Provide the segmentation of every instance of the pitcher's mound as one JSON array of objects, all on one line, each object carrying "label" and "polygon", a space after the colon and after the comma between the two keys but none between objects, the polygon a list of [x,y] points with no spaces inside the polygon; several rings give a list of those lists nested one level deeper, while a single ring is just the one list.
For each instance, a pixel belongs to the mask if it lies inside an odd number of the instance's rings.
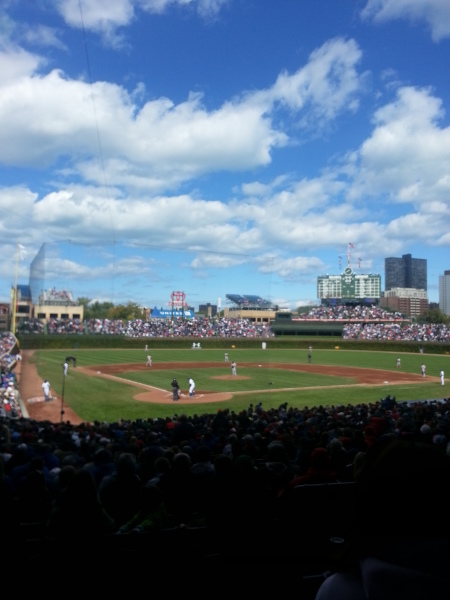
[{"label": "pitcher's mound", "polygon": [[143,392],[136,395],[133,398],[140,401],[154,403],[171,404],[175,406],[179,406],[206,403],[223,402],[232,399],[232,394],[228,392],[224,393],[214,393],[201,391],[197,392],[195,397],[191,397],[187,394],[182,394],[182,395],[179,401],[174,401],[172,397],[172,393],[165,392],[161,390],[154,389],[147,392]]}]

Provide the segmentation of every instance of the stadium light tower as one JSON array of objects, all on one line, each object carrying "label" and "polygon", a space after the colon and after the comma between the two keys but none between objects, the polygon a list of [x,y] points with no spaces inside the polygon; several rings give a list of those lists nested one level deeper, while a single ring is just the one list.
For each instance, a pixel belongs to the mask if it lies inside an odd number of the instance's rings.
[{"label": "stadium light tower", "polygon": [[60,412],[61,424],[63,423],[64,407],[64,401],[65,383],[65,379],[66,377],[64,369],[64,365],[62,366],[63,372],[62,386],[61,403],[61,410]]}]

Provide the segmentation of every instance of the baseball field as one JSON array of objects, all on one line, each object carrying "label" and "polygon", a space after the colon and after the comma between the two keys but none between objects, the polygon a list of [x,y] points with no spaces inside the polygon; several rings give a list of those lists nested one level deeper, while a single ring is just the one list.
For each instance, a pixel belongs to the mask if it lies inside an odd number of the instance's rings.
[{"label": "baseball field", "polygon": [[[255,348],[241,348],[237,342],[235,347],[228,349],[229,362],[224,361],[224,349],[156,349],[148,348],[152,358],[152,367],[146,366],[147,353],[143,349],[78,349],[76,353],[76,367],[70,365],[68,374],[64,378],[62,366],[67,353],[63,350],[37,350],[31,353],[29,361],[35,365],[40,378],[50,380],[55,400],[60,400],[85,422],[102,421],[113,422],[123,419],[132,420],[165,417],[183,413],[188,415],[217,412],[220,407],[238,411],[261,402],[266,409],[276,407],[285,402],[294,407],[367,403],[378,401],[389,394],[399,401],[441,399],[448,396],[448,384],[442,386],[439,375],[441,368],[450,375],[450,356],[413,353],[401,353],[346,350],[338,346],[333,349],[312,349],[312,358],[309,364],[307,350],[288,349]],[[175,377],[181,386],[182,396],[178,403],[173,403],[170,383]],[[189,397],[187,379],[194,378],[197,393],[193,399]],[[232,376],[230,363],[234,360],[237,364],[237,376]],[[426,363],[426,378],[421,377],[421,364]],[[396,367],[398,355],[402,358],[400,368]],[[24,398],[25,402],[35,399]]]}]

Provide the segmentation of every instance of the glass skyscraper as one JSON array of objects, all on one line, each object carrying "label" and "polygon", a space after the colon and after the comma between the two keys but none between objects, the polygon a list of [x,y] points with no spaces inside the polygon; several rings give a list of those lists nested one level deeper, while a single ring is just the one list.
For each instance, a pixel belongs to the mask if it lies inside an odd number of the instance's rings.
[{"label": "glass skyscraper", "polygon": [[385,291],[396,288],[410,288],[427,290],[427,263],[426,259],[418,259],[412,258],[411,254],[406,254],[399,258],[390,257],[385,259]]}]

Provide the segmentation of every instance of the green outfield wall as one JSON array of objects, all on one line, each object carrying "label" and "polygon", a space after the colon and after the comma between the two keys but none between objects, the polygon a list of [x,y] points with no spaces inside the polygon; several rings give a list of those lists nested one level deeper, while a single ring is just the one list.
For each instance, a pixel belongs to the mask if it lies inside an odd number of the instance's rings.
[{"label": "green outfield wall", "polygon": [[173,338],[131,337],[111,335],[34,335],[17,336],[20,350],[61,349],[69,350],[96,348],[144,348],[146,344],[152,349],[192,347],[193,342],[200,342],[202,350],[210,348],[218,349],[247,348],[262,348],[263,344],[272,349],[278,348],[307,349],[311,344],[314,348],[330,349],[338,347],[342,350],[408,352],[419,353],[422,345],[426,354],[450,354],[450,343],[422,343],[417,341],[343,340],[337,336],[297,335],[277,336],[273,338],[183,338],[179,337]]}]

